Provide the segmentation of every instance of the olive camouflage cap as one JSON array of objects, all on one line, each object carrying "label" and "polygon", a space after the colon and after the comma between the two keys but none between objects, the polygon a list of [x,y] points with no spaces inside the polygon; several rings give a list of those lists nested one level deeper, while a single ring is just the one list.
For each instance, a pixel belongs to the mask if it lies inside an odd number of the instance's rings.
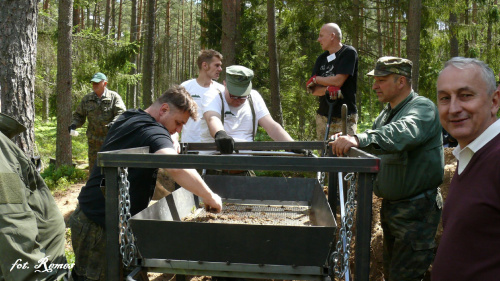
[{"label": "olive camouflage cap", "polygon": [[4,134],[9,138],[12,138],[21,133],[25,131],[26,131],[26,127],[13,118],[5,114],[1,113],[0,114],[0,131]]},{"label": "olive camouflage cap", "polygon": [[107,78],[105,74],[99,72],[95,74],[94,75],[91,80],[91,82],[93,82],[98,83],[102,81],[102,80],[107,81]]},{"label": "olive camouflage cap", "polygon": [[252,85],[251,81],[254,77],[254,73],[252,70],[240,65],[233,65],[226,68],[226,82],[228,90],[231,95],[238,96],[248,96],[252,89]]},{"label": "olive camouflage cap", "polygon": [[402,58],[389,56],[378,58],[375,68],[366,75],[369,76],[386,76],[392,74],[397,74],[405,76],[411,79],[412,73],[412,63],[410,60]]}]

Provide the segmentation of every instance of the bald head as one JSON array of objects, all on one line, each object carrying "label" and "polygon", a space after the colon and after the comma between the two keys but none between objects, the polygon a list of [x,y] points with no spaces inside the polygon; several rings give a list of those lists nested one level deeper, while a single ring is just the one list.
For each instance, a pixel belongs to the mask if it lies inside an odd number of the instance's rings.
[{"label": "bald head", "polygon": [[338,38],[340,42],[342,39],[342,33],[340,27],[335,23],[326,23],[328,24],[324,24],[322,28],[323,29],[329,33],[334,33]]}]

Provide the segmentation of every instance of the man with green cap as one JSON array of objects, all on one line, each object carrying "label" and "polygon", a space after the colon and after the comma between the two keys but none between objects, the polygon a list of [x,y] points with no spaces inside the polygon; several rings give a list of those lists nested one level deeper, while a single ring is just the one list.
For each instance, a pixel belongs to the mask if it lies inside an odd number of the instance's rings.
[{"label": "man with green cap", "polygon": [[224,82],[225,89],[224,93],[214,90],[207,92],[203,98],[202,102],[203,118],[206,122],[201,125],[201,138],[202,142],[215,142],[219,151],[224,154],[231,154],[234,149],[234,141],[253,141],[255,136],[258,124],[262,126],[273,140],[278,141],[293,141],[289,134],[284,130],[280,124],[273,120],[265,103],[262,97],[257,91],[252,89],[251,79],[255,76],[252,70],[240,65],[234,65],[226,68],[226,79]]},{"label": "man with green cap", "polygon": [[[71,265],[67,264],[65,256],[65,225],[64,220],[49,190],[30,159],[10,139],[18,134],[24,132],[26,128],[9,116],[0,113],[0,280],[61,280],[66,276]],[[52,269],[48,268],[52,265]]]},{"label": "man with green cap", "polygon": [[422,280],[434,257],[435,236],[441,214],[442,198],[438,187],[442,182],[444,166],[441,127],[437,107],[433,102],[413,91],[411,86],[412,62],[406,59],[394,57],[381,57],[373,70],[366,75],[374,77],[373,89],[376,91],[379,101],[387,104],[375,121],[371,129],[359,134],[342,136],[336,135],[330,144],[335,155],[344,155],[352,147],[358,147],[381,157],[380,169],[375,182],[374,193],[383,199],[380,214],[384,237],[384,280]]},{"label": "man with green cap", "polygon": [[118,93],[107,89],[107,77],[102,73],[98,72],[91,79],[93,91],[85,96],[84,96],[73,115],[72,122],[68,129],[70,131],[80,127],[84,124],[86,119],[88,120],[88,126],[86,134],[88,139],[88,146],[89,172],[91,172],[96,162],[97,154],[105,139],[108,131],[114,122],[126,109],[121,97]]}]

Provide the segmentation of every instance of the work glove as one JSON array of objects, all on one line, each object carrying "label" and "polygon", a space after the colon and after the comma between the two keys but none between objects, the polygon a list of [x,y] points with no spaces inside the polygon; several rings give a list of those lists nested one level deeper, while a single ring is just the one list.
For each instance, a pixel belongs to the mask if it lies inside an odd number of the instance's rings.
[{"label": "work glove", "polygon": [[333,100],[342,99],[343,97],[342,93],[339,87],[333,86],[329,86],[326,88],[325,95],[331,100]]},{"label": "work glove", "polygon": [[75,124],[71,124],[68,128],[68,132],[71,133],[71,130],[76,130],[76,125]]},{"label": "work glove", "polygon": [[220,152],[222,154],[232,154],[234,149],[234,139],[230,136],[223,130],[219,130],[215,135],[215,141],[217,148]]},{"label": "work glove", "polygon": [[312,92],[312,88],[317,85],[316,81],[316,77],[318,76],[314,75],[307,81],[306,85],[308,92]]}]

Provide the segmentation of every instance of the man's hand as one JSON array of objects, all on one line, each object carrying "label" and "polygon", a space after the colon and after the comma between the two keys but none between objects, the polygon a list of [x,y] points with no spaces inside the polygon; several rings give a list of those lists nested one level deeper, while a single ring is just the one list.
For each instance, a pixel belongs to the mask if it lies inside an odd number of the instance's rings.
[{"label": "man's hand", "polygon": [[75,124],[71,124],[68,128],[68,132],[71,133],[71,130],[76,130],[76,125]]},{"label": "man's hand", "polygon": [[234,149],[234,139],[230,136],[223,130],[219,130],[215,135],[215,141],[217,148],[221,153],[222,154],[232,154]]},{"label": "man's hand", "polygon": [[306,86],[308,90],[308,91],[312,91],[312,88],[317,85],[316,80],[316,75],[314,75],[307,81]]},{"label": "man's hand", "polygon": [[215,194],[216,193],[211,193],[211,196],[206,198],[202,198],[205,205],[205,210],[213,212],[218,213],[222,211],[222,201],[219,195]]},{"label": "man's hand", "polygon": [[351,147],[359,147],[359,142],[356,136],[354,136],[337,134],[331,137],[334,140],[328,143],[332,148],[332,153],[338,156],[342,156],[347,154]]},{"label": "man's hand", "polygon": [[332,86],[328,86],[326,89],[325,94],[330,100],[335,100],[344,98],[343,97],[340,87]]}]

